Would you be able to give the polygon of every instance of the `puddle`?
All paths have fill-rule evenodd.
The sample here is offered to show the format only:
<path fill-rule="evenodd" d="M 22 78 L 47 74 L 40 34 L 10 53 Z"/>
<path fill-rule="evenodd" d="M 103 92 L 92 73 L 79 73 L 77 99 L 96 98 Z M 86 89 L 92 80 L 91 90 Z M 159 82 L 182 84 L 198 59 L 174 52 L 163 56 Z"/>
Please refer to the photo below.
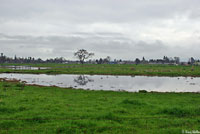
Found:
<path fill-rule="evenodd" d="M 198 77 L 193 78 L 191 77 L 160 77 L 138 76 L 123 76 L 101 75 L 73 75 L 63 74 L 59 75 L 33 74 L 20 74 L 10 73 L 12 74 L 2 73 L 4 74 L 0 74 L 0 78 L 15 79 L 28 82 L 26 83 L 29 84 L 35 84 L 45 86 L 71 87 L 78 89 L 80 89 L 78 88 L 89 90 L 87 89 L 94 90 L 105 90 L 120 91 L 137 92 L 140 90 L 145 90 L 149 92 L 151 91 L 162 92 L 200 92 L 200 78 Z"/>
<path fill-rule="evenodd" d="M 39 70 L 50 69 L 50 67 L 39 67 L 25 66 L 0 66 L 0 68 L 4 68 L 16 70 Z"/>

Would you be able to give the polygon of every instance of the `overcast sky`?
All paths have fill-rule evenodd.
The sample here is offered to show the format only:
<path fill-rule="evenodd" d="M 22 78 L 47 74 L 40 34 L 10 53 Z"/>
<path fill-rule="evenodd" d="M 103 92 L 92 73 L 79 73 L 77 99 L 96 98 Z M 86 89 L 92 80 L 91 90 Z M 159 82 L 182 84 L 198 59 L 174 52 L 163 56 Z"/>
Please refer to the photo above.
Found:
<path fill-rule="evenodd" d="M 0 52 L 2 52 L 8 56 L 12 56 L 16 55 L 25 57 L 29 56 L 40 57 L 44 59 L 52 57 L 64 57 L 67 59 L 74 59 L 73 54 L 77 50 L 82 48 L 95 53 L 94 59 L 109 56 L 113 59 L 122 59 L 133 60 L 138 57 L 139 58 L 145 57 L 146 59 L 155 58 L 161 58 L 165 55 L 171 57 L 177 56 L 181 57 L 181 60 L 187 60 L 191 57 L 200 59 L 200 0 L 0 0 Z"/>

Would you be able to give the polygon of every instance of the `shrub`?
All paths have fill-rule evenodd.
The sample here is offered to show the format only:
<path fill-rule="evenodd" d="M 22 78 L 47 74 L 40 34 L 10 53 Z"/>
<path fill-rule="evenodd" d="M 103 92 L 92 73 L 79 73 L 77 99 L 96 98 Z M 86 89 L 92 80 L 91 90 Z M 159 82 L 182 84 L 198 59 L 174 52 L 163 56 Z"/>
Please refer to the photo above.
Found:
<path fill-rule="evenodd" d="M 147 93 L 147 91 L 145 90 L 139 90 L 139 93 Z"/>

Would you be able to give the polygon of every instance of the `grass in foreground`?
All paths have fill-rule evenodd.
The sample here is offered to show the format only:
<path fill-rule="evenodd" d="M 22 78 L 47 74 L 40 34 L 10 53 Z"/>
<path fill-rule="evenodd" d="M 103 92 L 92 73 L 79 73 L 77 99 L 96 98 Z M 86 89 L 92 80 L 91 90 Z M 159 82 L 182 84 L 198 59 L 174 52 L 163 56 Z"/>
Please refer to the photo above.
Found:
<path fill-rule="evenodd" d="M 4 69 L 0 68 L 0 73 L 10 73 L 14 72 L 15 73 L 30 73 L 41 74 L 39 73 L 48 74 L 88 74 L 95 75 L 93 74 L 104 75 L 138 75 L 159 76 L 200 76 L 200 66 L 184 66 L 178 65 L 180 66 L 170 65 L 147 65 L 149 64 L 143 65 L 133 65 L 129 64 L 125 65 L 111 64 L 113 65 L 105 64 L 82 64 L 84 65 L 78 64 L 3 64 L 6 65 L 27 65 L 39 67 L 51 67 L 51 69 L 43 70 L 18 70 Z"/>
<path fill-rule="evenodd" d="M 134 133 L 153 134 L 159 134 L 164 133 L 169 134 L 182 133 L 182 130 L 200 130 L 200 94 L 190 93 L 133 93 L 123 92 L 101 91 L 92 91 L 68 89 L 53 87 L 25 86 L 19 83 L 14 83 L 0 82 L 0 134 L 9 133 L 22 133 L 26 134 L 37 133 L 49 133 L 68 134 L 78 133 L 76 134 L 84 133 L 88 134 L 97 133 L 115 133 L 113 134 L 119 133 L 130 134 Z"/>

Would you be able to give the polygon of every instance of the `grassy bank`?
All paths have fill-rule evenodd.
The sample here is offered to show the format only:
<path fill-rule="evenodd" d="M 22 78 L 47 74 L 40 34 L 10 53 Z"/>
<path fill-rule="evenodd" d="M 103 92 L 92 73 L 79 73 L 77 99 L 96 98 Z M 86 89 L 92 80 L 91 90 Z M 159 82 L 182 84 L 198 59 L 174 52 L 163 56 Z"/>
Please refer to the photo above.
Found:
<path fill-rule="evenodd" d="M 26 134 L 33 133 L 55 133 L 62 134 L 70 133 L 68 134 L 78 133 L 76 134 L 85 133 L 115 133 L 113 134 L 120 133 L 128 134 L 136 133 L 151 134 L 158 134 L 163 133 L 170 134 L 180 133 L 184 130 L 200 130 L 200 94 L 190 93 L 133 93 L 123 92 L 101 91 L 92 91 L 67 89 L 52 87 L 25 86 L 21 84 L 17 83 L 0 82 L 0 133 L 22 133 Z"/>
<path fill-rule="evenodd" d="M 4 64 L 7 65 L 27 65 L 39 67 L 51 67 L 51 69 L 43 70 L 16 70 L 4 69 L 0 68 L 0 73 L 12 73 L 10 72 L 19 73 L 27 73 L 42 74 L 40 73 L 47 74 L 88 74 L 95 75 L 93 74 L 104 75 L 139 75 L 158 76 L 200 76 L 200 66 L 184 66 L 178 65 L 180 66 L 170 65 L 121 65 L 111 64 L 113 65 L 103 64 L 99 65 L 93 64 L 86 64 L 82 65 L 78 64 Z"/>

